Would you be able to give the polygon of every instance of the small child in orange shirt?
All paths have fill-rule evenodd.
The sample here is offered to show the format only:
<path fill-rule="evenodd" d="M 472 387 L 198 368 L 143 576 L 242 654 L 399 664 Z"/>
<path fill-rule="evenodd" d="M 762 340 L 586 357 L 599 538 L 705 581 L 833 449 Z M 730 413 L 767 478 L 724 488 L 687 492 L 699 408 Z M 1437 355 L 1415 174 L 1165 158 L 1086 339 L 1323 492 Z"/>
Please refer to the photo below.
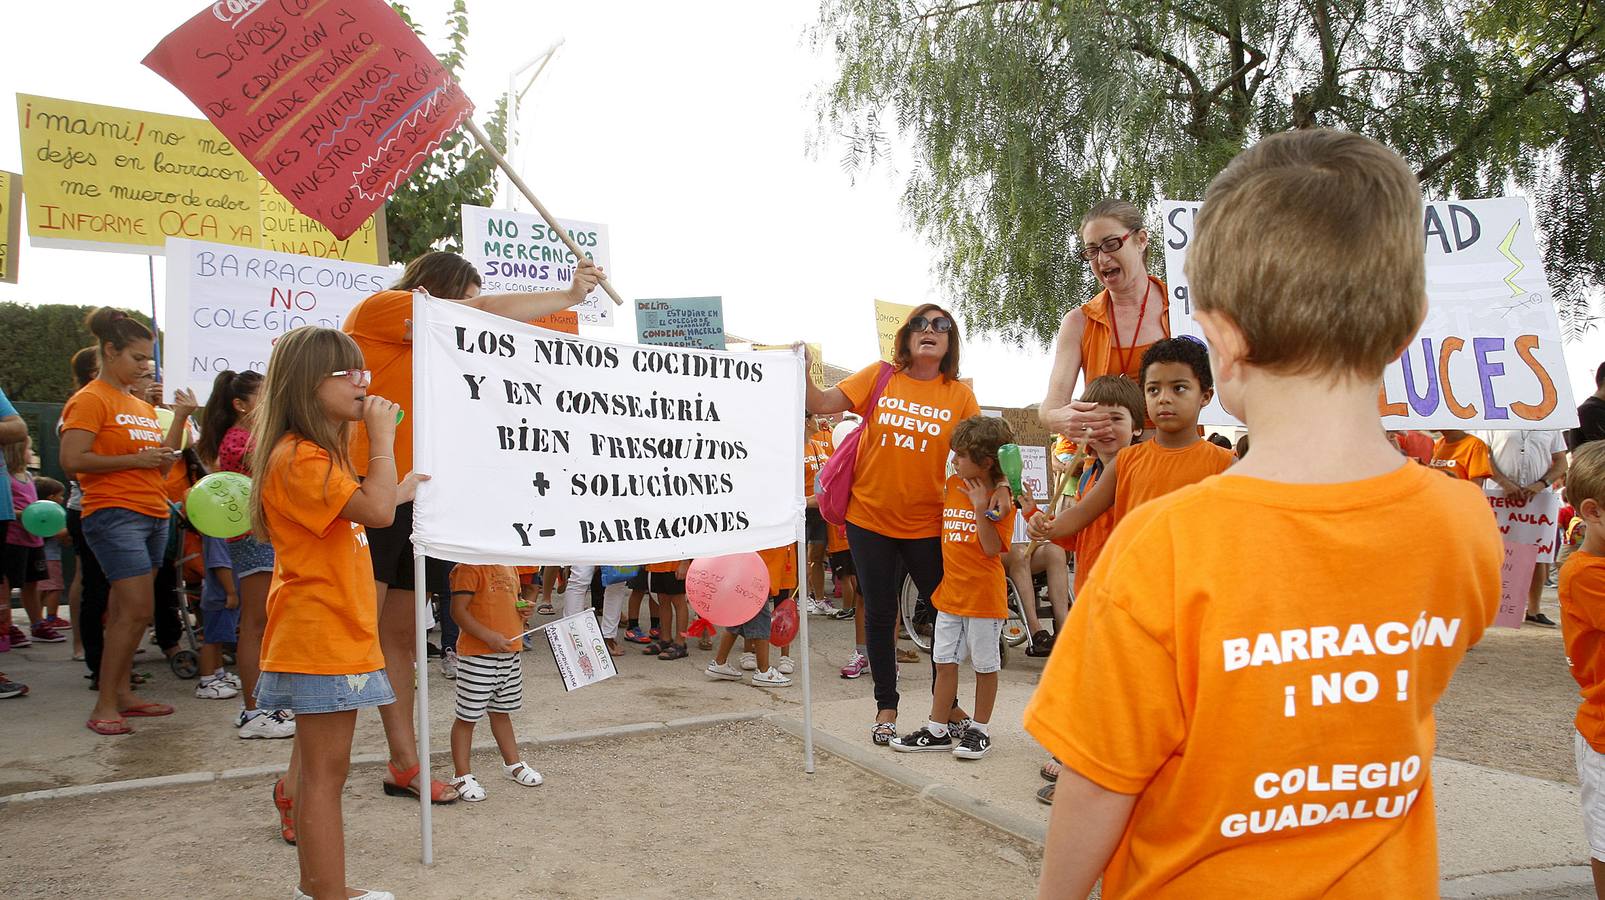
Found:
<path fill-rule="evenodd" d="M 998 448 L 1013 441 L 1012 429 L 1004 419 L 984 416 L 974 416 L 956 425 L 951 440 L 956 472 L 945 485 L 942 540 L 943 579 L 931 598 L 937 613 L 932 640 L 932 657 L 935 667 L 931 717 L 924 727 L 890 741 L 890 748 L 900 752 L 948 752 L 961 759 L 981 759 L 991 749 L 989 724 L 996 697 L 1001 658 L 1001 633 L 1008 614 L 1006 574 L 1001 557 L 1009 550 L 1016 511 L 1009 505 L 996 505 L 994 497 L 1004 480 L 998 461 Z M 958 666 L 968 656 L 977 680 L 975 706 L 968 724 L 948 725 L 958 695 Z"/>
<path fill-rule="evenodd" d="M 1461 430 L 1442 430 L 1440 439 L 1433 444 L 1430 466 L 1460 480 L 1469 481 L 1480 486 L 1493 474 L 1490 451 L 1487 445 L 1481 438 Z"/>
<path fill-rule="evenodd" d="M 513 566 L 458 564 L 450 575 L 451 611 L 459 629 L 456 647 L 457 663 L 455 719 L 451 730 L 450 743 L 456 775 L 452 783 L 465 802 L 483 801 L 487 793 L 471 772 L 471 743 L 476 724 L 489 713 L 491 730 L 501 755 L 505 777 L 528 788 L 544 783 L 539 772 L 522 760 L 509 714 L 522 707 L 521 633 L 527 629 L 517 605 L 520 597 L 519 575 Z"/>
<path fill-rule="evenodd" d="M 1573 749 L 1581 790 L 1581 805 L 1596 896 L 1605 897 L 1605 442 L 1587 443 L 1574 452 L 1566 483 L 1566 499 L 1587 527 L 1581 546 L 1568 557 L 1559 574 L 1559 590 L 1562 618 L 1561 624 L 1569 668 L 1580 689 L 1581 700 L 1574 720 Z"/>

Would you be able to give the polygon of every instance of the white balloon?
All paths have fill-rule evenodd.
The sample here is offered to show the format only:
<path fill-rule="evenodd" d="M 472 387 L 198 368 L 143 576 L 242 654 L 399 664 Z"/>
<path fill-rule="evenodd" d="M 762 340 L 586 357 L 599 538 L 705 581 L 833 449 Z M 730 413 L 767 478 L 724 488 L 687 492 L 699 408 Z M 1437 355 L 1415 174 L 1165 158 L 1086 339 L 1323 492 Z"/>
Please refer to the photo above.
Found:
<path fill-rule="evenodd" d="M 843 420 L 834 427 L 832 431 L 832 438 L 835 446 L 841 446 L 846 437 L 859 427 L 859 422 L 851 420 Z"/>

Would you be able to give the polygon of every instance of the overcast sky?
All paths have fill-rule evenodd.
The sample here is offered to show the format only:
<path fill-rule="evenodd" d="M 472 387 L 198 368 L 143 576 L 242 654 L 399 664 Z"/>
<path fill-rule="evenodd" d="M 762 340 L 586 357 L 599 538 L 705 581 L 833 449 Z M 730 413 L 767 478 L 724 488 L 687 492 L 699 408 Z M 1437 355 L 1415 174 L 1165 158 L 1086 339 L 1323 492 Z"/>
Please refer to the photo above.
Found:
<path fill-rule="evenodd" d="M 576 3 L 469 0 L 471 39 L 463 84 L 481 111 L 489 111 L 511 72 L 560 37 L 566 41 L 524 102 L 519 169 L 542 201 L 560 217 L 607 223 L 612 233 L 612 281 L 625 297 L 723 296 L 727 331 L 761 342 L 818 341 L 829 362 L 855 369 L 877 355 L 872 298 L 909 303 L 943 299 L 933 276 L 931 251 L 906 227 L 897 202 L 902 174 L 878 169 L 852 183 L 839 167 L 839 142 L 814 158 L 812 91 L 830 74 L 832 61 L 810 50 L 803 34 L 817 13 L 817 0 L 658 3 L 598 0 Z M 20 92 L 198 117 L 188 99 L 138 62 L 164 35 L 206 5 L 196 0 L 145 0 L 136 6 L 101 0 L 89 3 L 5 3 L 6 51 L 0 58 L 0 168 L 21 171 L 13 93 Z M 150 289 L 145 256 L 24 247 L 20 250 L 20 285 L 0 284 L 0 301 L 148 306 Z M 1041 401 L 1050 359 L 1041 347 L 1007 347 L 966 336 L 965 368 L 983 404 L 1015 406 Z M 1592 391 L 1592 369 L 1605 354 L 1605 339 L 1596 335 L 1566 352 L 1579 399 Z M 409 6 L 433 48 L 442 46 L 447 0 L 416 0 Z M 586 330 L 603 339 L 634 340 L 633 318 L 626 311 L 613 328 Z M 161 317 L 162 260 L 156 259 L 158 312 Z"/>

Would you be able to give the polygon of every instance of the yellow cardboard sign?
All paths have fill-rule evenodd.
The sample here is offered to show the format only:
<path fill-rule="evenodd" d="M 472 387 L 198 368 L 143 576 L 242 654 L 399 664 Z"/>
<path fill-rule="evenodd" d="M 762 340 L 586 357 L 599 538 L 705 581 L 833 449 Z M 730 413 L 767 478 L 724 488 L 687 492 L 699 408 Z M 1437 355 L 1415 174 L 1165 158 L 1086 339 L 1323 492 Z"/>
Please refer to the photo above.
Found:
<path fill-rule="evenodd" d="M 825 389 L 825 376 L 821 344 L 809 342 L 807 346 L 811 360 L 809 371 L 809 377 L 816 387 Z M 792 345 L 779 345 L 753 344 L 753 350 L 760 351 L 790 350 Z"/>
<path fill-rule="evenodd" d="M 20 228 L 21 178 L 18 174 L 0 170 L 0 282 L 17 284 L 18 236 Z"/>
<path fill-rule="evenodd" d="M 875 314 L 881 357 L 883 361 L 890 363 L 894 361 L 895 349 L 894 345 L 896 333 L 912 313 L 916 307 L 878 299 L 875 302 Z"/>
<path fill-rule="evenodd" d="M 29 236 L 39 246 L 160 254 L 168 237 L 180 237 L 380 265 L 387 261 L 382 226 L 373 218 L 348 240 L 338 240 L 327 229 L 296 211 L 208 121 L 18 93 L 17 102 Z"/>

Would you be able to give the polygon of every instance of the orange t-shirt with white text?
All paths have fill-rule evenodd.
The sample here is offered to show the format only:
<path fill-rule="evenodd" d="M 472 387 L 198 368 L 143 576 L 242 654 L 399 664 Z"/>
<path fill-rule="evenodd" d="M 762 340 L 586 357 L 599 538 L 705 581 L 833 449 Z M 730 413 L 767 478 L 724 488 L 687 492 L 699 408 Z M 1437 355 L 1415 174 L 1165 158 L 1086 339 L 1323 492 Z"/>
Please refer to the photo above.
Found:
<path fill-rule="evenodd" d="M 1342 484 L 1288 484 L 1228 475 L 1187 487 L 1145 505 L 1119 523 L 1076 604 L 1025 713 L 1026 728 L 1063 764 L 1109 791 L 1137 795 L 1132 813 L 1103 875 L 1104 897 L 1436 897 L 1439 859 L 1429 767 L 1436 739 L 1433 709 L 1461 658 L 1493 619 L 1500 595 L 1501 539 L 1482 493 L 1409 464 L 1383 476 Z"/>
<path fill-rule="evenodd" d="M 260 663 L 263 671 L 328 675 L 369 673 L 385 666 L 378 636 L 377 601 L 365 527 L 339 515 L 359 486 L 353 475 L 336 465 L 329 453 L 314 443 L 287 434 L 274 449 L 268 471 L 259 478 L 264 516 L 276 558 L 267 601 L 267 618 Z"/>
<path fill-rule="evenodd" d="M 832 451 L 829 445 L 822 443 L 817 440 L 809 440 L 805 449 L 803 474 L 804 494 L 805 498 L 814 496 L 817 480 L 821 470 L 830 456 Z"/>
<path fill-rule="evenodd" d="M 979 528 L 992 528 L 997 531 L 1002 551 L 1009 550 L 1014 529 L 1015 510 L 1011 505 L 996 523 L 975 512 L 961 478 L 952 475 L 946 482 L 943 509 L 943 528 L 941 545 L 943 577 L 932 597 L 932 604 L 939 611 L 970 618 L 1002 619 L 1007 617 L 1006 574 L 1000 557 L 986 553 L 979 543 Z"/>
<path fill-rule="evenodd" d="M 405 478 L 413 468 L 413 417 L 412 347 L 407 324 L 411 317 L 413 295 L 411 291 L 387 290 L 373 294 L 357 304 L 343 321 L 342 330 L 355 340 L 363 354 L 365 367 L 373 373 L 367 392 L 398 404 L 406 414 L 395 429 L 394 454 L 398 477 Z M 369 452 L 365 426 L 359 422 L 354 426 L 351 452 L 352 461 L 358 475 L 366 475 Z"/>
<path fill-rule="evenodd" d="M 1572 554 L 1562 568 L 1559 577 L 1559 593 L 1562 617 L 1561 624 L 1569 669 L 1579 687 L 1581 699 L 1574 721 L 1576 729 L 1596 752 L 1605 753 L 1605 559 L 1580 550 Z"/>
<path fill-rule="evenodd" d="M 511 566 L 459 564 L 452 569 L 449 580 L 453 600 L 460 594 L 469 594 L 468 611 L 478 623 L 494 632 L 511 638 L 527 630 L 516 606 L 519 596 L 519 581 L 517 571 Z M 493 647 L 464 629 L 460 629 L 455 651 L 461 656 L 484 655 L 509 652 L 504 646 Z"/>
<path fill-rule="evenodd" d="M 789 544 L 778 547 L 757 551 L 767 567 L 770 581 L 769 594 L 774 597 L 784 590 L 796 589 L 797 585 L 796 546 Z"/>
<path fill-rule="evenodd" d="M 1441 438 L 1434 443 L 1431 461 L 1431 468 L 1444 470 L 1459 480 L 1469 480 L 1491 477 L 1493 473 L 1490 451 L 1486 443 L 1474 435 L 1468 434 L 1457 441 L 1451 442 Z"/>
<path fill-rule="evenodd" d="M 957 423 L 981 412 L 970 386 L 940 376 L 926 382 L 914 379 L 904 371 L 896 372 L 888 381 L 875 411 L 866 408 L 884 364 L 876 362 L 837 384 L 865 421 L 847 516 L 848 522 L 887 537 L 904 539 L 938 537 L 941 533 L 944 482 L 952 432 Z"/>
<path fill-rule="evenodd" d="M 60 431 L 79 430 L 92 433 L 91 453 L 103 456 L 131 455 L 148 448 L 162 446 L 165 438 L 154 408 L 149 404 L 111 386 L 98 378 L 72 396 L 64 407 Z M 106 507 L 127 509 L 144 515 L 166 519 L 170 513 L 164 476 L 159 468 L 133 468 L 101 473 L 81 472 L 78 479 L 83 493 L 82 513 L 85 517 Z"/>
<path fill-rule="evenodd" d="M 1112 514 L 1111 531 L 1133 510 L 1144 503 L 1226 471 L 1234 461 L 1234 453 L 1204 440 L 1197 440 L 1185 448 L 1171 449 L 1160 446 L 1155 439 L 1119 450 L 1115 460 L 1116 494 L 1113 506 L 1105 515 Z"/>

